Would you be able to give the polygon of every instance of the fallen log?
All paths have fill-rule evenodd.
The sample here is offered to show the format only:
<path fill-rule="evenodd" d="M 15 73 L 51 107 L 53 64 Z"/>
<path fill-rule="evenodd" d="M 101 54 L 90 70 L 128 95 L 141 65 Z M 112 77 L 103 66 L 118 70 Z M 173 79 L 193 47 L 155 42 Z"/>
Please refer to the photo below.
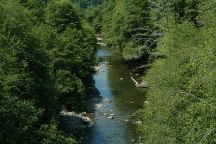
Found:
<path fill-rule="evenodd" d="M 132 81 L 134 82 L 136 87 L 139 88 L 144 88 L 148 87 L 147 82 L 143 81 L 139 84 L 135 79 L 131 76 Z"/>
<path fill-rule="evenodd" d="M 137 87 L 139 85 L 137 81 L 131 76 L 132 81 L 134 82 Z"/>
<path fill-rule="evenodd" d="M 148 68 L 152 65 L 149 64 L 147 65 L 142 65 L 138 67 L 134 68 L 137 69 L 141 69 Z"/>

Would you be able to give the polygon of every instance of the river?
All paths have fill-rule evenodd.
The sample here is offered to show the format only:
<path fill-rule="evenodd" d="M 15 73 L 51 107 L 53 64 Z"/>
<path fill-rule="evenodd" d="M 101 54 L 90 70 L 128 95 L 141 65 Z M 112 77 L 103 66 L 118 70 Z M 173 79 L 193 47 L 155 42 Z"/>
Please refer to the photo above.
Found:
<path fill-rule="evenodd" d="M 142 141 L 142 135 L 138 133 L 139 124 L 142 122 L 139 120 L 132 120 L 134 113 L 135 112 L 143 107 L 143 105 L 145 98 L 145 91 L 142 89 L 137 89 L 134 84 L 130 77 L 133 72 L 131 68 L 127 64 L 123 63 L 122 59 L 117 53 L 113 53 L 110 49 L 100 48 L 97 52 L 97 56 L 100 60 L 99 64 L 100 70 L 94 76 L 95 84 L 97 88 L 100 92 L 102 97 L 100 104 L 101 108 L 98 109 L 95 113 L 96 125 L 86 132 L 88 134 L 85 139 L 84 143 L 89 144 L 116 144 L 139 143 Z M 133 74 L 137 78 L 141 77 L 137 75 L 137 77 Z"/>

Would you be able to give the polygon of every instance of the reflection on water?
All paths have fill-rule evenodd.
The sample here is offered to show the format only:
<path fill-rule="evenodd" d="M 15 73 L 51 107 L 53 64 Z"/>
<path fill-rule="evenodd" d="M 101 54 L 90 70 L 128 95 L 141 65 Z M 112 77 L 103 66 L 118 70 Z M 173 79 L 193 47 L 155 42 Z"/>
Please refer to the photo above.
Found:
<path fill-rule="evenodd" d="M 130 73 L 132 72 L 127 65 L 122 63 L 120 56 L 114 53 L 114 55 L 110 50 L 104 49 L 98 49 L 97 55 L 101 60 L 99 66 L 101 70 L 94 75 L 94 79 L 96 84 L 96 86 L 99 90 L 103 98 L 101 102 L 103 106 L 95 113 L 97 121 L 95 126 L 89 132 L 88 136 L 86 140 L 88 144 L 119 144 L 132 143 L 132 141 L 139 142 L 140 136 L 136 132 L 130 122 L 131 118 L 131 114 L 133 113 L 143 106 L 145 95 L 143 91 L 136 89 L 133 83 L 130 78 Z"/>

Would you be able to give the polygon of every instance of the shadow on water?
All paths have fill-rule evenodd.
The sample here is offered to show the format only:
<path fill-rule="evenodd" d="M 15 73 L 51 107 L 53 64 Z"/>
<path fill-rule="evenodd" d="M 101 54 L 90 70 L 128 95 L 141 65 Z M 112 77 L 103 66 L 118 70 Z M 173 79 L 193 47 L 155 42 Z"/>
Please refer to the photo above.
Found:
<path fill-rule="evenodd" d="M 102 106 L 99 110 L 95 112 L 96 121 L 96 125 L 85 133 L 88 133 L 83 143 L 92 144 L 120 144 L 135 143 L 140 141 L 141 135 L 136 131 L 135 127 L 132 123 L 131 120 L 133 113 L 142 108 L 145 98 L 145 91 L 137 89 L 130 78 L 130 74 L 132 73 L 132 69 L 129 68 L 129 66 L 123 63 L 121 58 L 118 54 L 114 53 L 107 49 L 98 49 L 97 55 L 100 60 L 99 66 L 100 70 L 94 76 L 95 83 L 97 88 L 100 92 L 103 98 L 101 102 Z"/>

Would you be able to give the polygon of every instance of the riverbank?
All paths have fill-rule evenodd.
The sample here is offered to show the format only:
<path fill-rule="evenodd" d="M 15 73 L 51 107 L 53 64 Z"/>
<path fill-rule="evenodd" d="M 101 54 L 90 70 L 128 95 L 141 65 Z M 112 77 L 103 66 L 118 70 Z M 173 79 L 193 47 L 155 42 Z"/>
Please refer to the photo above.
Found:
<path fill-rule="evenodd" d="M 76 137 L 78 142 L 81 142 L 83 139 L 82 133 L 87 130 L 95 125 L 96 121 L 94 113 L 96 111 L 99 109 L 99 104 L 102 98 L 100 95 L 100 93 L 97 88 L 92 88 L 88 93 L 88 94 L 85 98 L 84 110 L 83 111 L 78 113 L 78 112 L 63 110 L 60 112 L 58 118 L 60 125 L 61 128 L 65 133 L 66 134 L 70 136 L 74 136 Z"/>

